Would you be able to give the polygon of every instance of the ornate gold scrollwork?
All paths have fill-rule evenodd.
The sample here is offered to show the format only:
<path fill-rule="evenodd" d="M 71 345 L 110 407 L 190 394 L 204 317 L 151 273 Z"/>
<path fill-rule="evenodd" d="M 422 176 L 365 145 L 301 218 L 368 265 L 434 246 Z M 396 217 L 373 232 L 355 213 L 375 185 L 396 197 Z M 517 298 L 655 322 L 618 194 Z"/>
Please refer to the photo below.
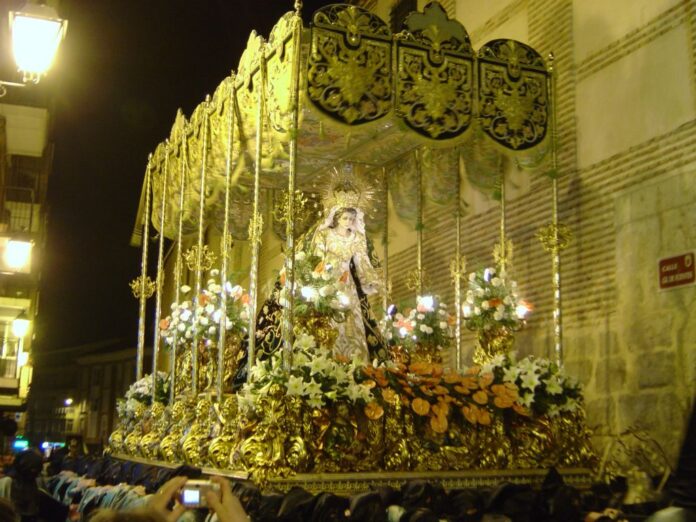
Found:
<path fill-rule="evenodd" d="M 466 274 L 467 258 L 463 255 L 458 256 L 454 255 L 456 256 L 451 260 L 450 265 L 450 273 L 451 279 L 455 282 L 462 279 Z"/>
<path fill-rule="evenodd" d="M 132 293 L 135 298 L 140 298 L 144 288 L 144 295 L 146 299 L 151 297 L 154 293 L 156 288 L 156 284 L 149 276 L 145 276 L 144 285 L 143 284 L 143 277 L 142 275 L 132 280 L 129 284 Z"/>
<path fill-rule="evenodd" d="M 542 243 L 544 250 L 551 253 L 552 252 L 564 250 L 569 245 L 573 235 L 570 227 L 562 223 L 554 224 L 552 223 L 540 228 L 536 235 L 537 239 Z"/>
<path fill-rule="evenodd" d="M 334 118 L 348 124 L 358 124 L 376 120 L 388 113 L 391 108 L 391 37 L 388 27 L 380 18 L 366 10 L 354 6 L 337 4 L 325 7 L 314 14 L 311 42 L 311 48 L 308 59 L 307 84 L 308 97 L 319 108 Z"/>
<path fill-rule="evenodd" d="M 397 80 L 395 91 L 397 113 L 403 117 L 407 125 L 419 133 L 433 139 L 446 139 L 460 135 L 468 129 L 472 121 L 473 75 L 473 57 L 469 38 L 463 26 L 457 22 L 448 18 L 444 10 L 437 2 L 432 2 L 422 13 L 410 13 L 405 22 L 406 32 L 400 34 L 397 43 Z"/>
<path fill-rule="evenodd" d="M 480 49 L 478 54 L 479 116 L 482 129 L 494 140 L 505 148 L 515 150 L 524 150 L 539 144 L 545 137 L 548 125 L 548 105 L 549 101 L 546 82 L 548 73 L 540 55 L 530 47 L 514 40 L 499 39 L 489 42 Z"/>
<path fill-rule="evenodd" d="M 211 269 L 217 257 L 209 248 L 208 245 L 203 245 L 202 251 L 200 257 L 200 265 L 198 259 L 198 246 L 194 245 L 186 251 L 183 255 L 187 266 L 190 271 L 201 270 L 205 271 Z"/>
<path fill-rule="evenodd" d="M 317 194 L 307 194 L 300 190 L 296 190 L 294 200 L 294 217 L 295 237 L 301 236 L 312 224 L 316 217 L 317 210 L 319 203 Z M 289 199 L 287 191 L 282 191 L 274 205 L 272 213 L 273 219 L 273 230 L 276 235 L 285 241 L 286 235 L 286 231 L 285 227 L 288 217 L 288 213 Z"/>
<path fill-rule="evenodd" d="M 259 212 L 256 213 L 256 218 L 254 219 L 253 215 L 249 222 L 248 236 L 250 243 L 260 243 L 263 232 L 264 222 L 263 215 Z"/>

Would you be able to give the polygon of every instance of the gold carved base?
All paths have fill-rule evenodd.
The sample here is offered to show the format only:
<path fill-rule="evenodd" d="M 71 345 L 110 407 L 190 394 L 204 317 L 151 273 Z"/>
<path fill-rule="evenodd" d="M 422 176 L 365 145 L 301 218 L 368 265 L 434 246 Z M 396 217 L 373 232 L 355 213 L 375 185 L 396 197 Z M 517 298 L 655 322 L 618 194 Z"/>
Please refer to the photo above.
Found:
<path fill-rule="evenodd" d="M 465 488 L 492 487 L 504 482 L 537 486 L 541 485 L 549 470 L 533 468 L 529 469 L 500 469 L 457 471 L 405 472 L 384 472 L 299 473 L 290 477 L 269 479 L 265 484 L 269 491 L 288 491 L 294 487 L 300 487 L 314 494 L 325 492 L 346 496 L 353 495 L 372 490 L 381 486 L 399 487 L 406 482 L 412 480 L 430 480 L 438 482 L 447 490 Z M 566 484 L 581 489 L 589 488 L 593 482 L 593 473 L 588 468 L 560 468 L 558 470 Z M 217 475 L 226 477 L 232 480 L 249 480 L 248 472 L 204 467 L 202 471 L 204 476 Z M 174 469 L 178 464 L 115 453 L 111 458 Z"/>
<path fill-rule="evenodd" d="M 247 474 L 262 487 L 282 479 L 293 485 L 293 477 L 316 474 L 415 473 L 436 473 L 467 472 L 476 475 L 485 470 L 498 470 L 525 475 L 526 471 L 553 466 L 560 468 L 588 468 L 596 463 L 582 409 L 550 417 L 544 416 L 530 417 L 516 414 L 492 415 L 489 423 L 472 423 L 463 418 L 453 417 L 444 432 L 431 417 L 420 416 L 397 400 L 387 404 L 383 410 L 357 407 L 350 403 L 338 401 L 322 408 L 310 408 L 300 397 L 286 395 L 283 388 L 276 385 L 270 389 L 256 410 L 245 413 L 237 411 L 234 396 L 227 397 L 221 410 L 206 396 L 180 399 L 158 419 L 153 418 L 152 411 L 128 431 L 118 430 L 111 436 L 112 452 L 136 457 L 159 455 L 158 459 L 177 465 L 182 463 L 219 470 L 237 470 Z M 145 452 L 135 442 L 155 438 L 167 433 L 161 440 L 158 451 L 148 445 Z"/>
<path fill-rule="evenodd" d="M 480 365 L 487 363 L 496 356 L 508 354 L 512 349 L 514 345 L 514 332 L 511 328 L 504 326 L 499 326 L 494 328 L 478 330 L 477 344 L 472 359 L 475 364 Z"/>

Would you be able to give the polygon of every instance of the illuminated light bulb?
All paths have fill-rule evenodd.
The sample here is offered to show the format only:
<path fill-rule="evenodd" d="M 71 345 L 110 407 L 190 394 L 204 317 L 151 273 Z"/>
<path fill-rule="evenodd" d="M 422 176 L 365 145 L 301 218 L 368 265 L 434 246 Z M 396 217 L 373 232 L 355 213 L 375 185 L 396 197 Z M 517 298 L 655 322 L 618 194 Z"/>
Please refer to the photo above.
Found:
<path fill-rule="evenodd" d="M 406 328 L 404 327 L 400 327 L 399 332 L 399 333 L 401 336 L 402 337 L 406 337 L 406 336 L 408 332 Z"/>
<path fill-rule="evenodd" d="M 337 295 L 339 301 L 343 306 L 347 306 L 350 304 L 350 300 L 348 296 L 345 294 L 342 293 Z"/>
<path fill-rule="evenodd" d="M 387 311 L 387 315 L 392 316 L 396 313 L 397 309 L 396 305 L 394 304 L 392 304 L 388 306 Z"/>
<path fill-rule="evenodd" d="M 420 304 L 428 310 L 426 311 L 432 311 L 434 307 L 434 298 L 431 296 L 423 296 L 420 300 Z"/>
<path fill-rule="evenodd" d="M 524 304 L 518 304 L 516 308 L 516 314 L 519 319 L 524 319 L 526 315 L 529 311 L 528 307 Z"/>
<path fill-rule="evenodd" d="M 47 71 L 50 67 L 56 54 L 59 45 L 65 34 L 67 22 L 58 18 L 54 9 L 48 6 L 31 3 L 23 7 L 21 12 L 10 12 L 10 20 L 13 49 L 16 64 L 19 70 L 29 74 L 39 76 Z"/>
<path fill-rule="evenodd" d="M 305 299 L 310 301 L 316 299 L 317 295 L 317 292 L 315 288 L 307 286 L 305 286 L 300 289 L 301 294 Z"/>
<path fill-rule="evenodd" d="M 484 270 L 483 277 L 486 282 L 490 281 L 491 274 L 489 269 L 487 268 L 485 269 Z"/>
<path fill-rule="evenodd" d="M 19 270 L 25 267 L 30 263 L 32 246 L 31 242 L 14 240 L 9 240 L 7 244 L 4 255 L 4 260 L 8 267 L 14 270 Z"/>
<path fill-rule="evenodd" d="M 462 313 L 464 318 L 470 318 L 472 315 L 472 309 L 470 305 L 468 304 L 464 304 L 462 307 Z"/>

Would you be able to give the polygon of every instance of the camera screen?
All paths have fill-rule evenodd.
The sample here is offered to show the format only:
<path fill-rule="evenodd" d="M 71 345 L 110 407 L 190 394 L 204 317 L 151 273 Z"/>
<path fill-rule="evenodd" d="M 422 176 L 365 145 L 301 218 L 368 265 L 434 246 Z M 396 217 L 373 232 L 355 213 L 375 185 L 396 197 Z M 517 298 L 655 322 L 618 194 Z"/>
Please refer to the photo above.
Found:
<path fill-rule="evenodd" d="M 183 504 L 186 505 L 199 504 L 200 500 L 200 491 L 197 489 L 183 489 Z"/>

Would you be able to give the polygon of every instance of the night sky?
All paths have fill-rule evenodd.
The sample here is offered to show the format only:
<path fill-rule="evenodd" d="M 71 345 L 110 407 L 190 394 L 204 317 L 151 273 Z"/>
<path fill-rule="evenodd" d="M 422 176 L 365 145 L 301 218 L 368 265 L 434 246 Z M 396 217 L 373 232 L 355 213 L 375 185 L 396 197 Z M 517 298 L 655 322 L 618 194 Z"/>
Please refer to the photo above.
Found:
<path fill-rule="evenodd" d="M 62 0 L 58 14 L 69 20 L 68 32 L 50 79 L 55 100 L 53 137 L 55 144 L 55 158 L 48 191 L 49 218 L 47 242 L 43 262 L 40 303 L 36 327 L 35 349 L 45 351 L 113 338 L 124 338 L 124 347 L 136 345 L 138 301 L 132 297 L 128 284 L 140 271 L 141 250 L 129 246 L 148 154 L 168 136 L 178 108 L 187 116 L 235 68 L 252 28 L 265 37 L 282 14 L 293 9 L 293 0 L 258 0 L 246 2 L 227 0 Z M 303 12 L 306 25 L 315 9 L 333 1 L 305 0 Z"/>

